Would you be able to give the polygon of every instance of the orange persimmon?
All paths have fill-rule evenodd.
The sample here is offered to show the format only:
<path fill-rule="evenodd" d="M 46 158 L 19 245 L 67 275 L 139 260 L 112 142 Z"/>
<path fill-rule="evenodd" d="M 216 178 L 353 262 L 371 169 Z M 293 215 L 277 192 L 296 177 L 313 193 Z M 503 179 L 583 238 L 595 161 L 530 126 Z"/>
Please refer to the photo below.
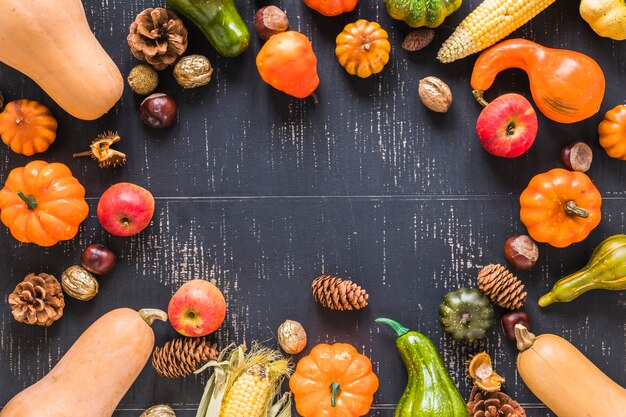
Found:
<path fill-rule="evenodd" d="M 307 6 L 325 16 L 336 16 L 346 12 L 351 12 L 356 6 L 359 0 L 304 0 L 304 2 Z"/>
<path fill-rule="evenodd" d="M 601 207 L 602 199 L 601 194 L 586 174 L 579 172 L 557 168 L 533 177 L 528 186 L 520 196 L 520 219 L 526 227 L 530 236 L 536 241 L 547 243 L 558 248 L 562 248 L 584 240 L 589 234 L 601 222 Z"/>
<path fill-rule="evenodd" d="M 27 156 L 46 151 L 50 145 L 56 139 L 57 122 L 49 108 L 35 101 L 23 100 L 13 101 L 8 103 L 0 115 L 0 135 L 4 143 L 10 147 L 14 152 Z"/>
<path fill-rule="evenodd" d="M 259 73 L 264 81 L 277 89 L 297 98 L 304 98 L 310 96 L 319 85 L 319 79 L 317 71 L 317 59 L 313 51 L 311 43 L 305 35 L 295 31 L 286 31 L 273 36 L 263 45 L 256 58 L 256 62 Z"/>
<path fill-rule="evenodd" d="M 77 234 L 79 225 L 84 221 L 87 216 L 89 208 L 85 200 L 85 189 L 72 174 L 66 165 L 59 163 L 49 163 L 39 160 L 28 163 L 26 166 L 13 169 L 7 177 L 4 188 L 0 192 L 0 218 L 3 224 L 9 228 L 13 236 L 20 242 L 36 244 L 40 246 L 51 246 L 62 240 L 70 240 Z"/>
<path fill-rule="evenodd" d="M 379 386 L 379 381 L 372 369 L 372 364 L 369 358 L 357 352 L 355 348 L 349 344 L 337 343 L 332 345 L 320 344 L 314 347 L 309 354 L 301 359 L 298 363 L 296 369 L 289 382 L 289 386 L 294 395 L 297 412 L 304 417 L 340 416 L 345 417 L 355 417 L 362 416 L 368 413 L 372 403 L 373 397 Z"/>

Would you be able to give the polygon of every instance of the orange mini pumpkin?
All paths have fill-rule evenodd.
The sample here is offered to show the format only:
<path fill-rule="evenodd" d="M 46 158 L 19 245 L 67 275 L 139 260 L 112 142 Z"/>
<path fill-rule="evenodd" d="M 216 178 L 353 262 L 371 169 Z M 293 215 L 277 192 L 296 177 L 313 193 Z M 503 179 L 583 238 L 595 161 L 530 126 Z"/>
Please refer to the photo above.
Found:
<path fill-rule="evenodd" d="M 320 344 L 314 347 L 309 354 L 301 359 L 298 363 L 296 369 L 289 382 L 289 386 L 294 395 L 297 412 L 304 417 L 355 417 L 362 416 L 368 413 L 373 401 L 373 397 L 379 386 L 379 381 L 372 369 L 371 361 L 349 344 L 337 343 L 332 345 Z"/>
<path fill-rule="evenodd" d="M 604 118 L 598 127 L 600 145 L 604 148 L 606 152 L 610 157 L 623 160 L 626 160 L 626 105 L 618 105 L 606 113 Z"/>
<path fill-rule="evenodd" d="M 328 16 L 336 16 L 346 12 L 351 12 L 356 6 L 359 0 L 304 0 L 304 3 L 309 7 L 323 15 Z"/>
<path fill-rule="evenodd" d="M 361 19 L 353 23 L 346 25 L 343 31 L 337 36 L 335 53 L 339 62 L 346 70 L 350 74 L 365 78 L 382 70 L 389 60 L 390 46 L 387 32 L 377 23 Z"/>
<path fill-rule="evenodd" d="M 62 240 L 72 239 L 77 233 L 79 225 L 84 221 L 88 213 L 88 206 L 85 200 L 85 189 L 72 174 L 68 167 L 60 163 L 48 163 L 44 161 L 33 161 L 22 167 L 13 169 L 7 177 L 4 188 L 0 192 L 0 218 L 3 224 L 10 228 L 11 233 L 19 242 L 32 243 L 42 246 L 51 246 Z"/>
<path fill-rule="evenodd" d="M 520 217 L 527 229 L 530 236 L 536 241 L 547 243 L 558 248 L 562 248 L 584 240 L 589 234 L 601 221 L 601 207 L 602 199 L 601 194 L 586 174 L 579 172 L 557 168 L 533 177 L 528 186 L 520 196 Z"/>
<path fill-rule="evenodd" d="M 27 156 L 46 151 L 56 138 L 57 122 L 49 108 L 35 101 L 21 100 L 9 102 L 2 113 L 0 113 L 0 135 L 4 143 L 10 147 L 14 152 Z"/>
<path fill-rule="evenodd" d="M 256 57 L 256 62 L 259 73 L 264 81 L 277 89 L 297 98 L 304 98 L 310 96 L 315 90 L 319 84 L 319 79 L 317 71 L 317 59 L 313 51 L 311 43 L 305 35 L 295 31 L 288 31 L 273 35 L 263 46 Z"/>

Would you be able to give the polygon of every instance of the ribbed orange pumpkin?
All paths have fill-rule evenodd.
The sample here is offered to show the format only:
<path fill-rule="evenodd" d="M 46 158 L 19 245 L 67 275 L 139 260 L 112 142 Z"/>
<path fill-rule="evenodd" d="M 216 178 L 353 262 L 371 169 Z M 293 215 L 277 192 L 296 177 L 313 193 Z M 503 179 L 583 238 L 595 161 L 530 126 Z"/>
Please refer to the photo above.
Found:
<path fill-rule="evenodd" d="M 382 70 L 389 60 L 390 46 L 387 32 L 377 23 L 361 19 L 353 23 L 346 25 L 343 31 L 337 36 L 335 53 L 339 62 L 346 70 L 350 74 L 365 78 Z"/>
<path fill-rule="evenodd" d="M 356 6 L 359 0 L 304 0 L 304 3 L 309 7 L 315 10 L 321 14 L 327 16 L 336 16 L 341 14 L 345 12 L 351 12 Z"/>
<path fill-rule="evenodd" d="M 601 209 L 602 198 L 600 193 L 587 175 L 579 172 L 556 168 L 532 178 L 528 186 L 520 196 L 520 217 L 527 229 L 530 236 L 536 241 L 547 243 L 558 248 L 562 248 L 584 240 L 589 234 L 601 221 Z"/>
<path fill-rule="evenodd" d="M 4 187 L 0 192 L 0 218 L 5 226 L 9 227 L 12 234 L 19 242 L 32 243 L 42 246 L 51 246 L 62 240 L 72 239 L 77 233 L 79 225 L 87 216 L 89 208 L 85 200 L 85 189 L 72 174 L 68 167 L 60 163 L 48 163 L 44 161 L 33 161 L 23 167 L 15 168 L 9 173 Z"/>
<path fill-rule="evenodd" d="M 2 113 L 0 113 L 0 135 L 4 143 L 8 145 L 14 152 L 27 156 L 46 151 L 50 145 L 56 139 L 57 122 L 49 108 L 35 101 L 25 100 L 21 100 L 9 102 Z"/>
<path fill-rule="evenodd" d="M 362 416 L 368 413 L 372 404 L 373 396 L 380 385 L 377 376 L 373 373 L 371 361 L 366 356 L 359 354 L 355 348 L 349 344 L 337 343 L 332 345 L 320 344 L 314 347 L 309 354 L 301 359 L 298 363 L 296 369 L 289 382 L 289 386 L 294 395 L 297 412 L 304 417 L 355 417 Z"/>
<path fill-rule="evenodd" d="M 606 113 L 604 118 L 598 127 L 600 145 L 604 148 L 606 152 L 610 157 L 623 160 L 626 160 L 626 105 L 618 105 Z"/>

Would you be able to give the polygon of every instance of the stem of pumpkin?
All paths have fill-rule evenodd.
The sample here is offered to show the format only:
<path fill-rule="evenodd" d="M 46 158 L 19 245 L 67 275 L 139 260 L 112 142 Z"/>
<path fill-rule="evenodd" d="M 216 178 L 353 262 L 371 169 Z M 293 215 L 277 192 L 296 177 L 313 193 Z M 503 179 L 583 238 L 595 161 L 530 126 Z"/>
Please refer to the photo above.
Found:
<path fill-rule="evenodd" d="M 331 397 L 331 406 L 334 407 L 336 406 L 336 399 L 337 397 L 341 392 L 340 384 L 335 382 L 330 383 Z"/>
<path fill-rule="evenodd" d="M 480 104 L 484 107 L 485 107 L 489 104 L 484 98 L 484 91 L 482 90 L 473 90 L 472 93 L 479 104 Z"/>
<path fill-rule="evenodd" d="M 312 92 L 310 96 L 313 100 L 314 105 L 315 104 L 319 104 L 319 101 L 317 96 L 315 92 Z"/>
<path fill-rule="evenodd" d="M 38 204 L 34 196 L 28 196 L 24 195 L 21 191 L 18 191 L 17 194 L 26 204 L 29 210 L 34 210 L 37 208 Z"/>
<path fill-rule="evenodd" d="M 574 201 L 568 201 L 565 206 L 564 209 L 567 214 L 573 216 L 577 216 L 583 218 L 588 218 L 589 216 L 589 211 L 578 206 L 577 205 Z"/>

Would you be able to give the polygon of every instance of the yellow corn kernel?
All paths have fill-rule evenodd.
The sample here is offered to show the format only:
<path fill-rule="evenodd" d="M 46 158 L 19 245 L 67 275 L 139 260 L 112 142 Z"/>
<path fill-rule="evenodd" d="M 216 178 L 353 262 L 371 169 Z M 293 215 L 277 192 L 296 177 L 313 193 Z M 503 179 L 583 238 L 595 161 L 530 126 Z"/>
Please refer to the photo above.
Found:
<path fill-rule="evenodd" d="M 235 381 L 227 393 L 221 406 L 220 413 L 220 417 L 260 417 L 266 406 L 271 387 L 268 375 L 269 370 L 266 366 L 258 365 L 254 365 L 241 374 Z"/>
<path fill-rule="evenodd" d="M 556 0 L 485 0 L 462 21 L 455 31 L 443 44 L 436 57 L 443 63 L 449 63 L 485 49 L 494 44 L 525 24 L 554 2 Z"/>

